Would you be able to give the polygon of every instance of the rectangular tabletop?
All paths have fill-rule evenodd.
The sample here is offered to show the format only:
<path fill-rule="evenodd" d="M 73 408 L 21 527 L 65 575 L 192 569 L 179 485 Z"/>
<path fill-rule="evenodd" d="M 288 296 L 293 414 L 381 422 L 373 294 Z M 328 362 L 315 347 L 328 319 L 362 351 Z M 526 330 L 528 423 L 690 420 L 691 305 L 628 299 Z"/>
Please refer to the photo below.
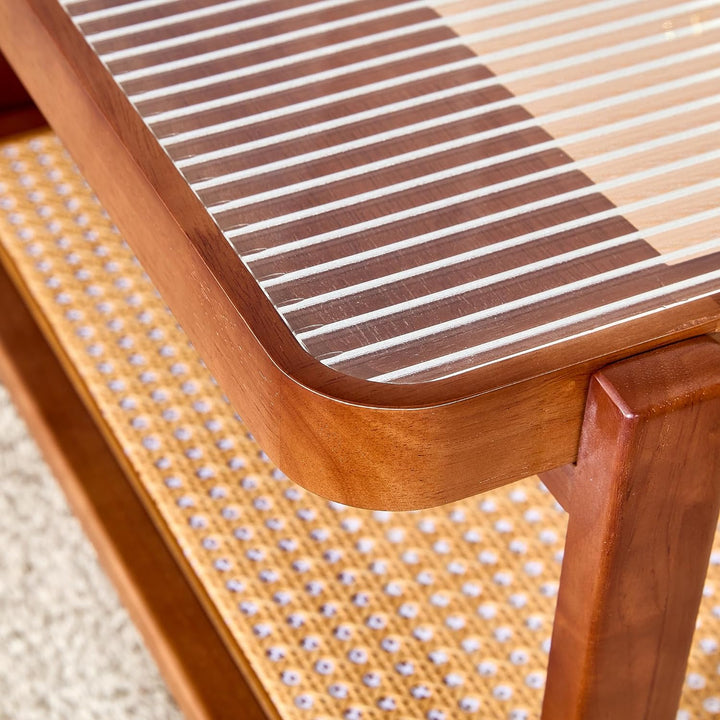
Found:
<path fill-rule="evenodd" d="M 0 9 L 0 46 L 80 165 L 223 386 L 278 463 L 295 479 L 322 493 L 358 504 L 407 507 L 445 501 L 574 459 L 587 379 L 601 364 L 669 341 L 715 329 L 720 315 L 720 174 L 720 1 L 512 0 L 490 3 L 449 0 L 321 0 L 314 2 L 258 0 L 64 0 L 14 0 Z M 386 464 L 388 446 L 402 450 Z"/>

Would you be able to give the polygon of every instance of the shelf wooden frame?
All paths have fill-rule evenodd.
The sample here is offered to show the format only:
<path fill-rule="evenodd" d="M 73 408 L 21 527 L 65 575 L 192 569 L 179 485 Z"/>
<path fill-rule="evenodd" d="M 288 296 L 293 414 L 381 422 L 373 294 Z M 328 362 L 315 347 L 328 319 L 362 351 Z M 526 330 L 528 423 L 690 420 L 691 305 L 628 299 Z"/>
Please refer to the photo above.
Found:
<path fill-rule="evenodd" d="M 180 709 L 189 720 L 220 720 L 237 718 L 240 711 L 247 720 L 278 720 L 279 715 L 201 587 L 179 550 L 136 492 L 138 485 L 122 451 L 109 439 L 101 418 L 87 403 L 87 393 L 78 392 L 80 381 L 76 374 L 72 381 L 64 368 L 72 367 L 58 346 L 59 357 L 52 349 L 47 325 L 43 329 L 26 302 L 6 269 L 7 258 L 1 258 L 0 273 L 0 377 L 22 415 L 96 551 L 101 562 L 160 669 Z"/>

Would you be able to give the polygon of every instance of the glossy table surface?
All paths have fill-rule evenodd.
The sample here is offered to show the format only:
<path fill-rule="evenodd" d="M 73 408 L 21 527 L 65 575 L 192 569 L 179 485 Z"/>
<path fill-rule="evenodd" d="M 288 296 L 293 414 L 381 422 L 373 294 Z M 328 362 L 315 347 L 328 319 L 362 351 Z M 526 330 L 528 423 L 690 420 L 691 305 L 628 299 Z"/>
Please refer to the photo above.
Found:
<path fill-rule="evenodd" d="M 195 192 L 299 342 L 313 356 L 344 373 L 385 383 L 435 380 L 584 333 L 717 290 L 720 282 L 720 181 L 717 170 L 720 153 L 720 3 L 713 1 L 643 3 L 636 0 L 471 2 L 454 0 L 280 2 L 180 0 L 118 3 L 66 1 L 67 11 Z"/>

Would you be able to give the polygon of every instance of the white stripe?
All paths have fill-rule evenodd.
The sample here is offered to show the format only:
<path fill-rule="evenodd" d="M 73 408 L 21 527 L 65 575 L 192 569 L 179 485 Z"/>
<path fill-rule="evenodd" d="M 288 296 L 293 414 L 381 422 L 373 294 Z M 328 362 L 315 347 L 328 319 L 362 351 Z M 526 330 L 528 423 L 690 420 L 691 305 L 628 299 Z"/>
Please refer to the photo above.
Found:
<path fill-rule="evenodd" d="M 302 102 L 288 105 L 274 110 L 268 117 L 294 113 L 306 109 L 336 102 L 341 99 L 369 93 L 440 74 L 480 64 L 479 57 L 473 56 L 456 62 L 438 66 L 369 84 Z M 168 110 L 151 115 L 146 120 L 150 123 L 157 123 L 214 109 L 245 100 L 277 93 L 294 86 L 299 80 L 292 80 L 246 91 Z M 497 3 L 487 8 L 488 12 L 507 12 L 510 6 L 527 7 L 547 1 L 545 0 L 512 0 L 509 2 Z M 250 117 L 260 121 L 266 117 L 266 113 L 259 113 Z M 318 82 L 317 74 L 308 76 L 310 82 Z M 301 83 L 305 83 L 305 78 L 300 78 Z M 661 34 L 661 38 L 665 39 L 665 34 Z M 242 117 L 242 124 L 247 124 Z"/>
<path fill-rule="evenodd" d="M 652 308 L 628 317 L 624 317 L 552 340 L 546 341 L 529 349 L 523 350 L 483 362 L 475 367 L 486 367 L 508 359 L 524 355 L 550 347 L 594 334 L 601 331 L 647 317 L 710 297 L 718 295 L 718 290 L 714 288 L 689 296 L 673 302 L 665 302 L 659 307 Z M 465 372 L 467 370 L 461 370 L 434 379 L 438 380 Z M 708 282 L 715 279 L 714 274 L 707 273 L 704 282 Z M 696 283 L 683 283 L 683 289 L 688 289 Z M 605 308 L 600 308 L 601 315 Z M 649 299 L 645 298 L 637 302 Z"/>
<path fill-rule="evenodd" d="M 426 272 L 516 247 L 563 232 L 577 230 L 604 220 L 680 199 L 720 187 L 720 179 L 712 179 L 640 200 L 635 202 L 588 215 L 538 230 L 512 237 L 489 246 L 474 248 L 467 252 L 424 265 L 417 266 L 418 273 Z M 465 222 L 335 259 L 312 266 L 299 269 L 261 282 L 262 287 L 266 289 L 276 285 L 294 281 L 314 275 L 334 271 L 342 267 L 368 261 L 388 254 L 401 251 L 481 227 L 487 224 L 484 215 Z M 410 277 L 414 268 L 402 271 Z M 298 302 L 311 304 L 313 298 Z M 247 256 L 242 259 L 249 263 Z"/>
<path fill-rule="evenodd" d="M 349 115 L 314 125 L 308 125 L 303 128 L 304 134 L 315 133 L 317 129 L 334 129 L 354 122 L 429 103 L 438 100 L 443 100 L 475 90 L 501 85 L 610 57 L 667 41 L 665 33 L 648 37 L 557 60 L 508 73 L 461 85 L 457 85 Z M 258 113 L 209 125 L 201 126 L 163 138 L 163 144 L 171 145 L 247 126 L 320 107 L 381 90 L 482 64 L 478 56 L 384 80 L 359 87 Z M 203 109 L 219 108 L 217 101 L 211 100 L 206 103 L 172 110 L 150 117 L 148 121 L 151 125 L 165 120 L 195 114 L 193 108 L 203 104 Z M 273 137 L 295 138 L 300 131 L 296 130 Z M 681 36 L 690 34 L 690 28 L 684 28 L 677 33 Z M 232 99 L 239 100 L 244 92 L 220 100 Z M 713 24 L 720 28 L 720 17 Z"/>
<path fill-rule="evenodd" d="M 479 58 L 474 56 L 443 65 L 436 65 L 419 71 L 385 79 L 369 84 L 291 104 L 236 119 L 237 124 L 227 127 L 236 128 L 331 104 L 347 99 L 410 83 L 439 75 L 480 65 Z M 151 126 L 174 119 L 195 115 L 269 94 L 278 93 L 285 89 L 286 83 L 280 83 L 220 97 L 190 105 L 174 108 L 147 116 L 145 120 Z M 190 131 L 171 136 L 173 140 L 179 136 L 183 140 L 206 135 L 221 125 L 199 126 Z"/>
<path fill-rule="evenodd" d="M 366 71 L 396 61 L 408 59 L 431 52 L 462 45 L 462 38 L 455 37 L 425 45 L 417 46 L 398 52 L 370 58 L 317 73 L 296 78 L 258 90 L 258 94 L 271 94 L 278 91 L 298 87 L 323 80 L 337 77 L 361 70 Z M 154 89 L 135 94 L 128 94 L 129 100 L 137 104 L 201 88 L 246 76 L 249 72 L 258 73 L 271 68 L 262 65 L 237 69 L 176 85 Z M 402 28 L 396 31 L 386 33 L 387 38 L 378 38 L 372 35 L 372 41 L 375 42 L 404 35 L 407 28 Z M 308 59 L 312 59 L 336 52 L 323 47 Z M 284 57 L 268 63 L 291 64 Z"/>
<path fill-rule="evenodd" d="M 130 96 L 131 101 L 138 103 L 208 86 L 209 85 L 301 62 L 339 53 L 346 50 L 369 45 L 415 33 L 436 27 L 444 27 L 450 22 L 460 22 L 459 18 L 470 19 L 476 14 L 482 12 L 482 8 L 456 17 L 443 17 L 335 44 L 321 46 L 313 50 L 285 57 L 281 57 L 251 66 L 243 67 L 205 77 L 173 84 Z M 537 17 L 531 21 L 514 23 L 464 37 L 455 37 L 413 49 L 415 54 L 492 38 L 521 31 L 526 31 L 530 27 L 540 27 L 557 23 L 572 17 L 580 17 L 623 5 L 636 3 L 642 0 L 599 0 L 576 8 Z M 366 69 L 368 62 L 353 63 Z M 706 3 L 714 0 L 696 0 L 697 3 Z M 351 66 L 343 67 L 344 73 Z M 388 56 L 382 56 L 387 60 Z"/>
<path fill-rule="evenodd" d="M 112 39 L 169 26 L 180 23 L 215 15 L 222 12 L 226 12 L 257 4 L 263 0 L 227 0 L 218 4 L 191 10 L 163 17 L 155 18 L 145 21 L 86 35 L 86 39 L 93 44 Z"/>
<path fill-rule="evenodd" d="M 468 136 L 446 143 L 448 147 L 450 142 L 460 143 L 473 142 L 470 138 L 478 139 L 519 130 L 581 115 L 589 112 L 605 110 L 611 107 L 625 103 L 629 100 L 636 101 L 679 88 L 686 88 L 692 84 L 719 77 L 720 68 L 683 78 L 642 88 L 588 103 L 582 104 L 534 118 L 505 125 L 499 128 Z M 193 188 L 200 191 L 279 170 L 285 171 L 296 164 L 306 164 L 312 161 L 391 139 L 397 131 L 388 131 L 336 145 L 322 148 L 272 162 L 210 177 L 205 180 L 193 183 Z M 434 122 L 446 125 L 448 116 L 442 116 Z M 394 163 L 398 155 L 387 159 L 387 163 Z M 411 132 L 417 132 L 417 123 L 411 126 Z M 632 74 L 632 66 L 626 70 L 628 75 Z M 434 152 L 431 148 L 440 146 L 436 145 L 428 148 L 428 152 Z M 425 129 L 424 125 L 419 129 Z"/>
<path fill-rule="evenodd" d="M 480 321 L 533 305 L 540 305 L 546 301 L 611 281 L 698 253 L 720 250 L 720 239 L 713 240 L 601 273 L 478 311 L 467 315 L 342 352 L 322 361 L 331 366 L 383 351 L 461 328 Z M 671 293 L 676 289 L 692 286 L 720 276 L 720 269 L 705 274 L 601 306 L 604 314 L 641 302 L 638 298 L 649 299 Z M 472 347 L 475 354 L 533 336 L 541 327 L 544 331 L 580 321 L 570 319 L 595 317 L 601 308 L 594 308 L 559 320 L 546 323 L 536 328 L 516 333 Z M 394 372 L 404 373 L 410 368 L 405 368 Z M 433 363 L 442 360 L 438 358 L 428 362 Z M 426 363 L 418 363 L 414 368 Z"/>
<path fill-rule="evenodd" d="M 323 157 L 433 128 L 482 115 L 500 109 L 546 99 L 636 75 L 708 56 L 720 52 L 720 43 L 714 43 L 671 56 L 667 56 L 568 82 L 553 85 L 531 92 L 425 120 L 315 151 L 313 157 Z M 198 154 L 176 161 L 176 165 L 182 169 L 218 159 L 304 137 L 405 109 L 441 100 L 456 95 L 497 85 L 497 78 L 488 78 L 457 88 L 451 88 L 407 101 L 403 101 L 310 126 Z M 717 68 L 692 77 L 710 79 L 716 76 Z M 175 144 L 175 137 L 161 139 L 162 145 L 167 148 Z M 283 161 L 286 168 L 295 162 L 295 158 L 288 158 Z M 242 172 L 255 174 L 253 168 Z M 645 88 L 633 92 L 644 93 Z M 309 157 L 307 153 L 297 157 Z"/>
<path fill-rule="evenodd" d="M 711 272 L 644 293 L 613 303 L 580 313 L 493 341 L 398 370 L 382 374 L 368 379 L 378 382 L 389 382 L 449 363 L 464 359 L 526 339 L 561 329 L 568 326 L 603 316 L 632 304 L 639 304 L 720 279 L 720 270 Z M 544 342 L 530 348 L 437 377 L 434 381 L 460 374 L 481 367 L 486 367 L 506 360 L 577 339 L 648 316 L 718 294 L 718 288 L 711 289 L 673 302 L 665 302 L 659 307 L 655 307 L 637 314 L 595 326 L 589 329 Z"/>
<path fill-rule="evenodd" d="M 611 189 L 690 167 L 720 158 L 720 149 L 651 168 L 590 185 L 488 215 L 477 218 L 475 228 L 529 212 Z M 408 217 L 438 209 L 446 208 L 457 202 L 455 197 L 451 203 L 444 199 L 416 207 L 329 231 L 324 233 L 244 255 L 243 260 L 248 263 L 289 252 L 386 225 Z M 231 237 L 231 232 L 225 232 L 226 237 Z M 232 232 L 239 233 L 240 227 Z M 444 228 L 443 233 L 451 228 Z"/>
<path fill-rule="evenodd" d="M 217 49 L 165 62 L 144 66 L 140 68 L 115 75 L 115 79 L 121 83 L 152 76 L 225 58 L 331 31 L 358 23 L 367 22 L 427 7 L 425 0 L 413 0 L 389 7 L 302 28 L 277 35 L 269 35 L 260 39 Z M 241 31 L 245 31 L 253 27 L 279 22 L 286 19 L 336 6 L 353 3 L 358 0 L 325 0 L 313 4 L 203 30 L 157 42 L 147 44 L 105 55 L 101 55 L 101 59 L 108 64 L 116 60 L 166 49 Z M 441 0 L 444 4 L 456 0 Z"/>
<path fill-rule="evenodd" d="M 74 22 L 81 24 L 86 23 L 101 19 L 105 19 L 117 16 L 160 6 L 172 4 L 180 0 L 138 0 L 135 2 L 131 2 L 120 5 L 107 7 L 94 11 L 73 15 Z"/>
<path fill-rule="evenodd" d="M 429 208 L 441 209 L 531 183 L 618 160 L 623 160 L 629 156 L 690 139 L 720 130 L 720 121 L 697 128 L 692 128 L 590 157 L 519 176 L 500 182 L 482 186 L 463 193 L 393 213 L 400 220 L 427 213 Z M 358 194 L 246 225 L 231 231 L 237 237 L 317 216 L 350 206 L 355 206 L 383 197 L 473 172 L 526 155 L 525 147 L 495 156 L 368 191 Z M 223 212 L 231 202 L 209 209 L 214 216 Z M 556 147 L 554 139 L 546 145 L 551 148 Z M 383 221 L 385 216 L 381 216 L 375 221 Z"/>
<path fill-rule="evenodd" d="M 409 268 L 387 275 L 313 296 L 277 307 L 278 311 L 284 316 L 346 297 L 357 297 L 367 292 L 375 291 L 384 286 L 399 283 L 412 278 L 438 271 L 444 271 L 456 265 L 497 253 L 505 249 L 581 227 L 591 225 L 612 217 L 622 217 L 636 206 L 648 207 L 666 202 L 668 196 L 678 191 L 654 197 L 649 201 L 641 201 L 625 208 L 621 207 L 582 217 L 582 224 L 572 221 L 504 241 L 470 250 L 463 253 Z M 558 264 L 577 253 L 595 253 L 607 248 L 621 245 L 636 240 L 641 240 L 712 219 L 720 217 L 720 206 L 617 237 L 538 262 L 543 263 Z M 486 285 L 513 278 L 538 264 L 534 263 L 473 281 Z M 266 289 L 271 283 L 260 283 Z M 451 289 L 451 294 L 458 294 Z"/>
<path fill-rule="evenodd" d="M 212 214 L 245 206 L 327 185 L 361 175 L 365 175 L 401 164 L 410 162 L 509 134 L 525 127 L 541 127 L 556 119 L 550 116 L 541 116 L 429 146 L 362 165 L 358 165 L 333 173 L 236 199 L 207 207 Z M 720 103 L 720 94 L 619 121 L 563 137 L 554 137 L 550 140 L 527 145 L 515 150 L 486 158 L 478 162 L 487 163 L 483 167 L 505 162 L 552 149 L 566 149 L 566 146 L 669 118 Z M 608 106 L 601 101 L 572 108 L 578 116 Z M 218 184 L 211 179 L 198 183 L 190 183 L 194 191 L 199 192 Z M 463 167 L 469 167 L 473 163 L 446 171 L 455 174 L 463 173 Z M 683 88 L 687 82 L 683 77 Z"/>
<path fill-rule="evenodd" d="M 331 94 L 236 119 L 237 125 L 227 126 L 234 128 L 333 103 L 362 94 L 366 94 L 452 71 L 483 64 L 489 58 L 474 56 L 454 63 L 438 66 Z M 518 80 L 618 54 L 624 51 L 629 52 L 660 43 L 667 43 L 667 34 L 664 32 L 650 36 L 545 63 L 541 65 L 534 65 L 496 77 L 497 84 L 505 84 L 514 80 Z M 288 81 L 166 110 L 147 117 L 146 121 L 152 124 L 199 113 L 297 87 L 298 83 L 317 82 L 325 78 L 324 72 Z M 223 124 L 207 126 L 173 136 L 174 142 L 206 135 L 216 127 L 224 126 Z M 696 29 L 691 26 L 675 29 L 676 39 L 695 33 Z M 702 23 L 705 32 L 718 27 L 718 18 Z M 602 34 L 604 25 L 594 25 L 595 34 Z M 517 45 L 516 54 L 523 54 L 524 45 Z M 562 44 L 564 36 L 560 36 L 555 39 L 558 45 Z"/>
<path fill-rule="evenodd" d="M 716 8 L 719 0 L 690 0 L 692 1 L 661 9 L 628 17 L 606 23 L 604 32 L 620 32 L 624 30 L 645 23 L 654 22 L 683 13 L 701 10 L 707 8 Z M 553 35 L 527 44 L 524 48 L 522 54 L 535 53 L 556 47 L 557 37 Z M 595 28 L 591 25 L 578 30 L 570 32 L 563 36 L 565 43 L 584 41 L 596 35 Z M 501 50 L 485 55 L 480 55 L 488 62 L 496 62 L 518 56 L 515 46 L 512 45 Z M 691 25 L 692 30 L 697 34 L 697 26 Z"/>
<path fill-rule="evenodd" d="M 421 296 L 414 297 L 409 300 L 338 320 L 303 332 L 296 332 L 297 338 L 302 341 L 366 323 L 374 322 L 382 318 L 414 310 L 427 305 L 435 304 L 456 296 L 462 295 L 526 275 L 554 267 L 607 250 L 615 248 L 659 234 L 720 216 L 720 207 L 708 211 L 653 227 L 648 229 L 640 230 L 579 248 L 523 265 L 519 265 L 507 270 Z"/>

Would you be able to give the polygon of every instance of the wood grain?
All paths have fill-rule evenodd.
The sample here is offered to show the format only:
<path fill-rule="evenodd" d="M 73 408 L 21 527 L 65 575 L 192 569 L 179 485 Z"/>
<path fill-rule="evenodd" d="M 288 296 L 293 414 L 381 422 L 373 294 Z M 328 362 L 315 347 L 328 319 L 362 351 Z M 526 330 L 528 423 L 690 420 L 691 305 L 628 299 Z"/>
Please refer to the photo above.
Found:
<path fill-rule="evenodd" d="M 708 337 L 681 343 L 617 363 L 597 373 L 591 382 L 577 469 L 570 487 L 568 528 L 542 720 L 668 720 L 675 719 L 720 506 L 720 345 Z"/>
<path fill-rule="evenodd" d="M 184 715 L 192 720 L 215 720 L 246 717 L 250 720 L 265 720 L 276 716 L 266 697 L 260 703 L 250 689 L 253 677 L 242 674 L 198 598 L 133 489 L 124 473 L 8 276 L 0 264 L 0 374 L 63 489 L 72 508 L 95 547 L 102 564 L 144 638 Z"/>

